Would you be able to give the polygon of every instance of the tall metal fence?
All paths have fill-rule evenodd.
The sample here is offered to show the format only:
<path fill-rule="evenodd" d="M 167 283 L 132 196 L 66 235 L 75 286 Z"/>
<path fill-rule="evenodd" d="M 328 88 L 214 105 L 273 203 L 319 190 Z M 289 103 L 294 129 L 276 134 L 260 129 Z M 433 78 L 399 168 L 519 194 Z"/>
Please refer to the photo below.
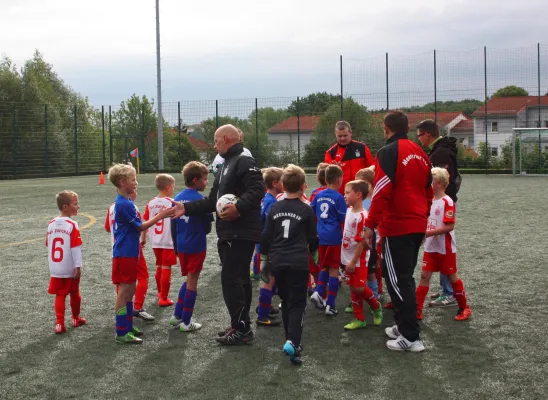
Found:
<path fill-rule="evenodd" d="M 548 45 L 539 45 L 505 50 L 484 48 L 463 52 L 433 51 L 417 55 L 406 56 L 389 54 L 367 59 L 340 58 L 340 92 L 332 95 L 200 101 L 163 102 L 165 170 L 178 171 L 188 161 L 198 159 L 208 163 L 214 158 L 213 135 L 216 127 L 231 122 L 244 132 L 244 144 L 262 166 L 295 163 L 312 169 L 322 160 L 325 150 L 335 142 L 333 128 L 336 120 L 345 119 L 352 125 L 354 138 L 366 142 L 374 154 L 383 144 L 382 119 L 387 110 L 402 109 L 408 113 L 412 138 L 418 121 L 429 118 L 437 121 L 443 134 L 455 138 L 458 144 L 458 155 L 461 168 L 473 172 L 505 172 L 511 169 L 512 155 L 510 141 L 513 128 L 548 128 Z M 147 172 L 158 171 L 157 112 L 152 104 L 142 101 L 118 105 L 92 106 L 85 104 L 45 104 L 0 102 L 0 179 L 43 177 L 95 173 L 107 170 L 111 163 L 133 160 L 129 153 L 138 148 L 141 171 Z M 539 131 L 538 135 L 531 133 L 519 145 L 519 162 L 527 172 L 548 173 L 548 134 Z M 500 93 L 496 91 L 511 85 L 521 88 Z"/>

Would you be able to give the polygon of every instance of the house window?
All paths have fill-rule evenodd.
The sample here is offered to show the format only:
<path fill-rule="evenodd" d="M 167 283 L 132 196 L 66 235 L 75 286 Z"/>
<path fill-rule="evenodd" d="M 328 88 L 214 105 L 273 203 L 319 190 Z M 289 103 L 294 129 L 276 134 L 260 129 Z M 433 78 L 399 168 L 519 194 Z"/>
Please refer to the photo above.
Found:
<path fill-rule="evenodd" d="M 548 120 L 544 120 L 544 127 L 548 127 Z"/>
<path fill-rule="evenodd" d="M 491 132 L 498 132 L 498 122 L 492 122 L 491 125 Z"/>
<path fill-rule="evenodd" d="M 280 147 L 279 146 L 279 140 L 271 140 L 272 145 L 276 148 Z"/>
<path fill-rule="evenodd" d="M 498 147 L 492 147 L 491 150 L 491 156 L 498 156 Z"/>

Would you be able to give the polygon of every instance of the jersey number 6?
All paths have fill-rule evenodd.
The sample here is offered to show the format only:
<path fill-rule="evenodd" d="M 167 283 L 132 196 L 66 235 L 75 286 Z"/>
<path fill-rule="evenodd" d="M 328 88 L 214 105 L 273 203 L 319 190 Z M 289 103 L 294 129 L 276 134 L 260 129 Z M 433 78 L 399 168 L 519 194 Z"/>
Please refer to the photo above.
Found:
<path fill-rule="evenodd" d="M 64 239 L 62 238 L 55 238 L 52 243 L 52 261 L 56 262 L 60 262 L 63 260 L 64 256 L 63 248 L 61 247 L 56 247 L 59 243 L 62 247 L 64 244 Z"/>

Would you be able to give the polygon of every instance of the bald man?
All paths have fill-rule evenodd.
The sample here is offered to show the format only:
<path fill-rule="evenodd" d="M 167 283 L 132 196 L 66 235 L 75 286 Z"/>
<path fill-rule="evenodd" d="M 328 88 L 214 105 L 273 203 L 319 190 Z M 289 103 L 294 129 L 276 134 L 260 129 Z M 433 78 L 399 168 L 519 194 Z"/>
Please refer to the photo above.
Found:
<path fill-rule="evenodd" d="M 218 198 L 226 194 L 232 194 L 238 197 L 237 203 L 226 208 L 216 219 L 216 228 L 218 239 L 218 250 L 222 265 L 221 280 L 224 300 L 231 318 L 231 326 L 220 333 L 217 341 L 224 345 L 247 344 L 254 338 L 249 315 L 252 295 L 252 289 L 249 273 L 249 268 L 255 245 L 260 239 L 261 230 L 260 217 L 260 204 L 265 192 L 265 187 L 261 172 L 257 167 L 254 158 L 243 155 L 243 145 L 240 141 L 240 135 L 237 128 L 232 125 L 223 125 L 215 131 L 214 147 L 225 160 L 216 176 L 211 190 L 208 196 L 202 200 L 188 203 L 176 203 L 175 208 L 175 217 L 202 215 L 216 211 L 216 203 Z"/>
<path fill-rule="evenodd" d="M 209 168 L 211 172 L 215 175 L 221 167 L 224 162 L 224 158 L 218 153 Z M 247 156 L 252 157 L 251 153 L 247 148 L 243 147 L 243 155 Z M 239 138 L 239 142 L 243 144 L 243 132 L 239 129 L 238 128 Z"/>

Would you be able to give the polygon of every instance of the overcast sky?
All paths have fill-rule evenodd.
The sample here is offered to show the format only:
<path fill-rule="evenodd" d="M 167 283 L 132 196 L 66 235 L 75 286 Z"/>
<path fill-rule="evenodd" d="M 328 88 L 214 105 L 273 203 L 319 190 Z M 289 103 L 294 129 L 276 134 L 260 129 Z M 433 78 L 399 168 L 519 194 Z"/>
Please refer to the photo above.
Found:
<path fill-rule="evenodd" d="M 291 96 L 301 96 L 316 91 L 339 92 L 339 55 L 350 58 L 372 58 L 388 52 L 396 59 L 399 55 L 424 53 L 433 49 L 458 51 L 478 49 L 485 45 L 489 48 L 533 47 L 537 42 L 548 44 L 545 0 L 512 1 L 504 0 L 396 0 L 372 2 L 361 0 L 280 0 L 274 1 L 240 0 L 226 1 L 208 0 L 194 1 L 160 0 L 163 88 L 163 101 Z M 117 104 L 134 93 L 156 97 L 155 16 L 155 0 L 0 0 L 0 52 L 10 57 L 19 65 L 32 56 L 34 49 L 39 49 L 65 81 L 95 104 Z M 359 81 L 350 79 L 350 84 L 358 85 Z"/>

